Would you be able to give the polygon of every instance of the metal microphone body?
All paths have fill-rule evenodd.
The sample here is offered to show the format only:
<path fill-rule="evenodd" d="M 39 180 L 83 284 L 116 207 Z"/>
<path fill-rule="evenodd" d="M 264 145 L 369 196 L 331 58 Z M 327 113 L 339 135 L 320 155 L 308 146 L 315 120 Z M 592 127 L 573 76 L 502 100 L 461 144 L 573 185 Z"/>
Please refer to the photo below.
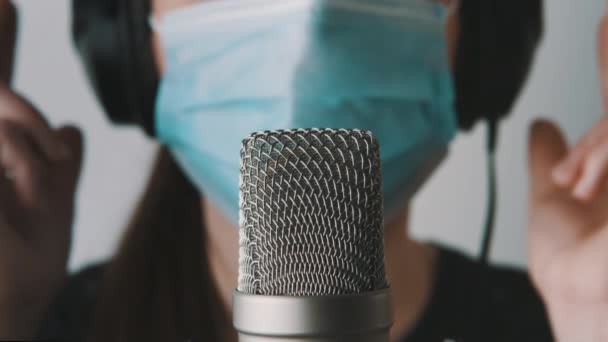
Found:
<path fill-rule="evenodd" d="M 382 200 L 379 149 L 377 141 L 370 132 L 339 129 L 300 129 L 284 131 L 272 131 L 256 133 L 244 140 L 241 152 L 239 272 L 238 285 L 233 297 L 233 320 L 241 342 L 272 342 L 276 341 L 297 342 L 387 342 L 392 321 L 390 292 L 384 269 Z"/>
<path fill-rule="evenodd" d="M 358 295 L 290 297 L 284 296 L 270 296 L 248 295 L 235 291 L 234 296 L 234 324 L 239 332 L 239 342 L 245 342 L 285 341 L 296 342 L 312 341 L 321 342 L 387 342 L 389 338 L 389 331 L 392 321 L 390 306 L 390 294 L 388 290 Z"/>

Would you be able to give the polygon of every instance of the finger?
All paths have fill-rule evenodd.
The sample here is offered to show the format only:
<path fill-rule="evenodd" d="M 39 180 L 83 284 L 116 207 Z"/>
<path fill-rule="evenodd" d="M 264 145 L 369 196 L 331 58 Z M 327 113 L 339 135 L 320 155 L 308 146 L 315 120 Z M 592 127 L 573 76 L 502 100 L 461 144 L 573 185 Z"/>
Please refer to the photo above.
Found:
<path fill-rule="evenodd" d="M 0 226 L 11 231 L 17 226 L 19 222 L 23 222 L 23 208 L 20 197 L 17 193 L 14 177 L 8 177 L 4 175 L 4 170 L 0 166 Z M 4 149 L 0 147 L 0 156 Z M 18 234 L 20 232 L 12 232 Z M 17 238 L 17 235 L 12 236 Z"/>
<path fill-rule="evenodd" d="M 563 159 L 567 152 L 567 143 L 560 129 L 554 124 L 546 120 L 538 120 L 533 125 L 530 132 L 529 145 L 529 161 L 532 195 L 537 198 L 543 197 L 556 191 L 560 190 L 552 180 L 551 176 L 553 168 Z"/>
<path fill-rule="evenodd" d="M 5 0 L 0 0 L 0 81 L 8 85 L 11 81 L 13 72 L 13 67 L 16 41 L 17 31 L 17 12 L 11 1 Z"/>
<path fill-rule="evenodd" d="M 13 212 L 17 209 L 16 205 L 17 199 L 15 191 L 14 183 L 12 180 L 13 177 L 10 173 L 11 171 L 5 168 L 5 167 L 2 163 L 2 156 L 5 154 L 6 146 L 0 144 L 0 214 L 3 213 L 5 214 Z"/>
<path fill-rule="evenodd" d="M 47 122 L 37 109 L 29 102 L 6 87 L 0 84 L 0 119 L 8 120 L 16 123 L 28 131 L 28 134 L 32 136 L 36 147 L 43 152 L 47 159 L 55 161 L 63 159 L 68 157 L 69 148 L 62 143 L 61 139 L 58 138 Z"/>
<path fill-rule="evenodd" d="M 42 178 L 48 168 L 47 164 L 34 149 L 31 139 L 28 139 L 26 132 L 19 126 L 9 121 L 0 121 L 0 146 L 2 146 L 2 154 L 0 162 L 5 170 L 8 170 L 11 174 L 11 180 L 14 184 L 16 194 L 22 205 L 27 208 L 35 207 L 41 198 L 45 193 L 44 183 Z"/>
<path fill-rule="evenodd" d="M 81 132 L 78 128 L 71 126 L 66 126 L 59 129 L 57 133 L 60 139 L 64 142 L 66 146 L 70 146 L 70 157 L 57 163 L 55 171 L 58 175 L 61 189 L 65 189 L 64 193 L 72 196 L 78 182 L 82 166 L 84 140 Z"/>
<path fill-rule="evenodd" d="M 598 54 L 598 62 L 600 71 L 600 75 L 602 94 L 604 106 L 604 112 L 608 114 L 608 15 L 604 15 L 601 20 L 598 32 L 598 40 L 597 44 Z"/>
<path fill-rule="evenodd" d="M 594 127 L 594 128 L 581 139 L 561 162 L 555 168 L 552 175 L 554 181 L 559 185 L 566 188 L 572 187 L 575 185 L 582 174 L 583 165 L 589 152 L 593 150 L 594 147 L 603 141 L 604 137 L 608 135 L 608 116 L 604 116 Z"/>
<path fill-rule="evenodd" d="M 568 188 L 574 186 L 578 177 L 580 176 L 582 163 L 587 152 L 587 146 L 581 144 L 577 144 L 562 162 L 555 167 L 551 175 L 554 182 L 558 185 L 564 188 Z"/>
<path fill-rule="evenodd" d="M 605 141 L 597 146 L 589 153 L 587 155 L 584 162 L 581 176 L 573 190 L 574 197 L 583 201 L 591 201 L 602 191 L 608 177 L 608 138 Z"/>

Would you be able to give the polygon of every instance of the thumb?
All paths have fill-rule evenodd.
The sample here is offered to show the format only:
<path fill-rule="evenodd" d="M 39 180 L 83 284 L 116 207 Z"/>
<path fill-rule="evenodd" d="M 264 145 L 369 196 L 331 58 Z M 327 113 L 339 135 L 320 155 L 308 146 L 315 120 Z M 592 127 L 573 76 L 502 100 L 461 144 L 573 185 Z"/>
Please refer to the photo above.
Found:
<path fill-rule="evenodd" d="M 533 125 L 530 131 L 529 146 L 529 168 L 532 194 L 535 198 L 544 197 L 555 192 L 560 191 L 558 185 L 554 183 L 552 173 L 555 166 L 567 155 L 568 147 L 566 140 L 559 127 L 547 120 L 538 120 Z"/>
<path fill-rule="evenodd" d="M 77 127 L 71 126 L 66 126 L 58 129 L 57 134 L 64 144 L 69 147 L 69 158 L 59 162 L 57 173 L 61 174 L 61 186 L 66 186 L 69 194 L 72 194 L 76 187 L 81 172 L 84 146 L 84 139 L 82 133 Z"/>

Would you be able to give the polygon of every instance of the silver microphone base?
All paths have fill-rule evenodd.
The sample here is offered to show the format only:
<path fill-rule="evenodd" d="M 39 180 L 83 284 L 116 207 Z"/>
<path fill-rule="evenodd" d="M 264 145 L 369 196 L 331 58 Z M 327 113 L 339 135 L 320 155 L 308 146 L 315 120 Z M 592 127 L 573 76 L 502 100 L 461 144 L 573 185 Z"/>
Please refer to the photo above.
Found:
<path fill-rule="evenodd" d="M 247 295 L 234 290 L 233 299 L 233 313 L 234 325 L 239 334 L 239 342 L 274 342 L 278 341 L 297 342 L 388 342 L 390 329 L 393 323 L 390 290 L 385 290 L 358 295 L 298 297 Z"/>

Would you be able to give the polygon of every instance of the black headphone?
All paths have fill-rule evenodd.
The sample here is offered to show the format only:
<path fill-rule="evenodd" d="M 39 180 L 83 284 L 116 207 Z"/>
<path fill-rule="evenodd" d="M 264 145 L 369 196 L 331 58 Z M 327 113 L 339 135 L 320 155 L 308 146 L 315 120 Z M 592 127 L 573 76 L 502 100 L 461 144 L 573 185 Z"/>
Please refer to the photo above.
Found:
<path fill-rule="evenodd" d="M 495 123 L 509 114 L 527 78 L 537 48 L 543 33 L 543 12 L 542 0 L 460 0 L 460 40 L 456 57 L 455 77 L 456 87 L 456 107 L 460 128 L 469 129 L 478 121 L 483 118 Z"/>
<path fill-rule="evenodd" d="M 74 42 L 97 97 L 111 121 L 121 124 L 136 124 L 143 128 L 147 134 L 154 136 L 154 109 L 159 77 L 153 54 L 151 37 L 152 33 L 149 23 L 150 0 L 72 0 L 72 31 Z"/>
<path fill-rule="evenodd" d="M 496 123 L 509 113 L 526 79 L 543 31 L 542 0 L 460 0 L 460 33 L 455 67 L 456 107 L 460 128 L 467 130 L 483 118 Z M 151 28 L 149 24 L 150 0 L 73 0 L 73 38 L 98 99 L 113 122 L 123 124 L 136 124 L 143 128 L 149 135 L 154 136 L 154 109 L 159 76 L 153 57 Z"/>

